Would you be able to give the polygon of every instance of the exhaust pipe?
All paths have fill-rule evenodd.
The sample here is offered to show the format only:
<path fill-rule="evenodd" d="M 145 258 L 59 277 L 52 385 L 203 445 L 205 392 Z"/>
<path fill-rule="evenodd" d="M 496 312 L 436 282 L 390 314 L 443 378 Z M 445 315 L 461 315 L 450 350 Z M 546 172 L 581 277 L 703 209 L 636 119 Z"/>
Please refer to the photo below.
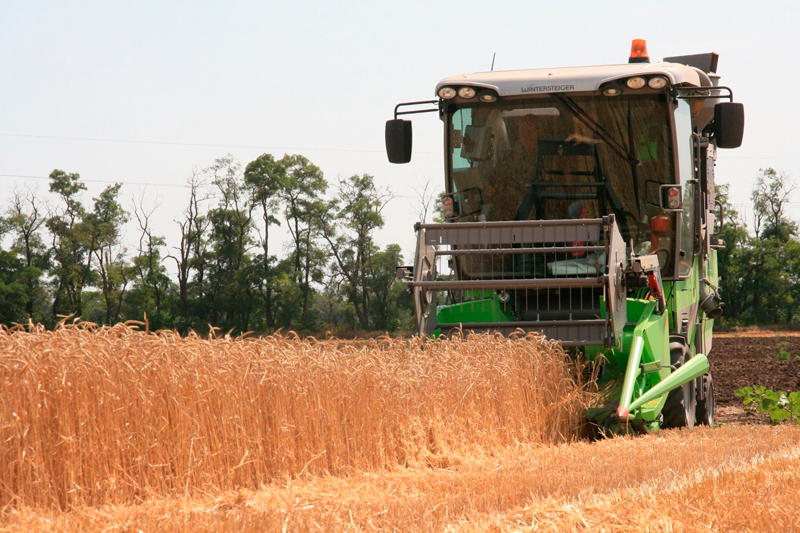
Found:
<path fill-rule="evenodd" d="M 717 319 L 723 312 L 722 307 L 723 303 L 715 290 L 709 291 L 710 284 L 707 280 L 703 279 L 700 284 L 699 289 L 700 302 L 699 304 L 702 309 L 710 319 Z"/>

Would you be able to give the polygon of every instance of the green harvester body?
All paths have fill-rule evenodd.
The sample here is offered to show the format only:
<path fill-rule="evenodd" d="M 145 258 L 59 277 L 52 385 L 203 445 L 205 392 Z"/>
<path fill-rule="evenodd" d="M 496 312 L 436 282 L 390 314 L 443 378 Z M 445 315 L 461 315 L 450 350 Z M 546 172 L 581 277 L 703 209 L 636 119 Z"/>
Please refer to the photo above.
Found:
<path fill-rule="evenodd" d="M 678 57 L 651 64 L 639 54 L 627 64 L 559 69 L 542 69 L 466 74 L 443 79 L 436 88 L 437 100 L 400 104 L 385 129 L 389 161 L 407 163 L 411 156 L 411 122 L 397 116 L 428 111 L 437 112 L 444 125 L 446 181 L 437 223 L 418 223 L 415 264 L 397 269 L 413 294 L 420 335 L 432 336 L 494 332 L 507 335 L 539 331 L 585 361 L 600 386 L 611 393 L 608 404 L 587 414 L 599 426 L 617 431 L 645 430 L 713 423 L 714 395 L 707 354 L 711 348 L 713 323 L 723 310 L 718 292 L 717 249 L 725 244 L 716 238 L 723 215 L 714 195 L 714 168 L 718 148 L 736 148 L 741 142 L 744 120 L 742 104 L 733 103 L 732 90 L 718 84 L 716 53 Z"/>

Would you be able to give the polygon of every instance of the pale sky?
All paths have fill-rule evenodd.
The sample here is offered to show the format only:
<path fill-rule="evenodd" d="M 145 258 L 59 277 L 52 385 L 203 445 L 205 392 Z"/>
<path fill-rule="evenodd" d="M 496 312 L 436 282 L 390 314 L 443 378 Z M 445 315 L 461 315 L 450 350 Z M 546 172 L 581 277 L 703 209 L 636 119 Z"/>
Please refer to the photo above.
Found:
<path fill-rule="evenodd" d="M 332 186 L 338 178 L 368 172 L 397 195 L 384 212 L 387 224 L 377 237 L 381 244 L 399 243 L 411 261 L 416 187 L 428 179 L 437 191 L 443 188 L 442 125 L 434 114 L 414 116 L 414 156 L 408 165 L 390 165 L 383 146 L 384 125 L 398 102 L 432 99 L 436 83 L 447 75 L 488 70 L 496 52 L 495 70 L 626 63 L 632 38 L 646 38 L 651 59 L 712 51 L 720 54 L 718 74 L 746 109 L 745 142 L 740 149 L 719 151 L 717 182 L 732 184 L 733 200 L 746 210 L 757 169 L 770 166 L 787 172 L 800 182 L 800 107 L 795 96 L 800 80 L 800 3 L 792 1 L 755 2 L 486 2 L 464 1 L 436 2 L 148 2 L 45 2 L 0 0 L 0 205 L 6 206 L 14 187 L 37 187 L 45 195 L 53 168 L 79 173 L 90 188 L 83 201 L 87 204 L 109 183 L 123 182 L 121 200 L 126 207 L 144 191 L 150 206 L 162 202 L 153 219 L 155 230 L 176 245 L 174 218 L 179 218 L 186 199 L 185 182 L 194 167 L 205 167 L 229 152 L 245 165 L 260 154 L 303 154 L 320 167 Z M 800 218 L 800 191 L 792 200 L 793 217 Z M 137 232 L 130 226 L 127 237 L 133 241 Z"/>

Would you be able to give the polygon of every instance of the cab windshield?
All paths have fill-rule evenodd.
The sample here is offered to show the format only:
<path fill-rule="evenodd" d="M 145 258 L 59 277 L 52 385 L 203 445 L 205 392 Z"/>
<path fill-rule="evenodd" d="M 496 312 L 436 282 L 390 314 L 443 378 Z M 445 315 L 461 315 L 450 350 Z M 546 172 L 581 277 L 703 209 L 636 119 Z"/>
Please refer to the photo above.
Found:
<path fill-rule="evenodd" d="M 664 273 L 668 274 L 675 229 L 674 214 L 663 211 L 658 205 L 660 184 L 675 183 L 673 150 L 668 105 L 663 95 L 565 97 L 556 96 L 488 105 L 462 106 L 447 114 L 450 192 L 459 192 L 463 207 L 455 216 L 456 221 L 496 221 L 595 218 L 614 213 L 623 237 L 636 253 L 657 253 Z"/>

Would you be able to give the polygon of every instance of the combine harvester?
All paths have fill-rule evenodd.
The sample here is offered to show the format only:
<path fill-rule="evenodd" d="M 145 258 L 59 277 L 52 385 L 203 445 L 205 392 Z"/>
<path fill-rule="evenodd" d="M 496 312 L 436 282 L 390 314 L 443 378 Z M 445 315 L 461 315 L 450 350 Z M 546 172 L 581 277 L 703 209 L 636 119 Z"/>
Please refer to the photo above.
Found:
<path fill-rule="evenodd" d="M 457 330 L 480 332 L 497 331 L 507 335 L 518 330 L 540 332 L 590 361 L 599 381 L 613 389 L 613 403 L 590 414 L 600 426 L 644 430 L 714 423 L 714 389 L 706 355 L 711 348 L 713 322 L 722 312 L 718 291 L 717 248 L 724 246 L 714 232 L 722 221 L 721 204 L 714 199 L 714 169 L 717 149 L 741 146 L 745 116 L 742 104 L 734 103 L 731 89 L 718 84 L 716 53 L 667 58 L 650 64 L 644 40 L 634 40 L 628 64 L 476 73 L 447 77 L 436 86 L 437 100 L 400 103 L 386 126 L 386 150 L 392 164 L 411 161 L 412 123 L 398 116 L 437 111 L 444 124 L 446 190 L 441 207 L 443 223 L 415 225 L 418 241 L 414 265 L 397 269 L 413 293 L 420 335 L 447 335 Z"/>

